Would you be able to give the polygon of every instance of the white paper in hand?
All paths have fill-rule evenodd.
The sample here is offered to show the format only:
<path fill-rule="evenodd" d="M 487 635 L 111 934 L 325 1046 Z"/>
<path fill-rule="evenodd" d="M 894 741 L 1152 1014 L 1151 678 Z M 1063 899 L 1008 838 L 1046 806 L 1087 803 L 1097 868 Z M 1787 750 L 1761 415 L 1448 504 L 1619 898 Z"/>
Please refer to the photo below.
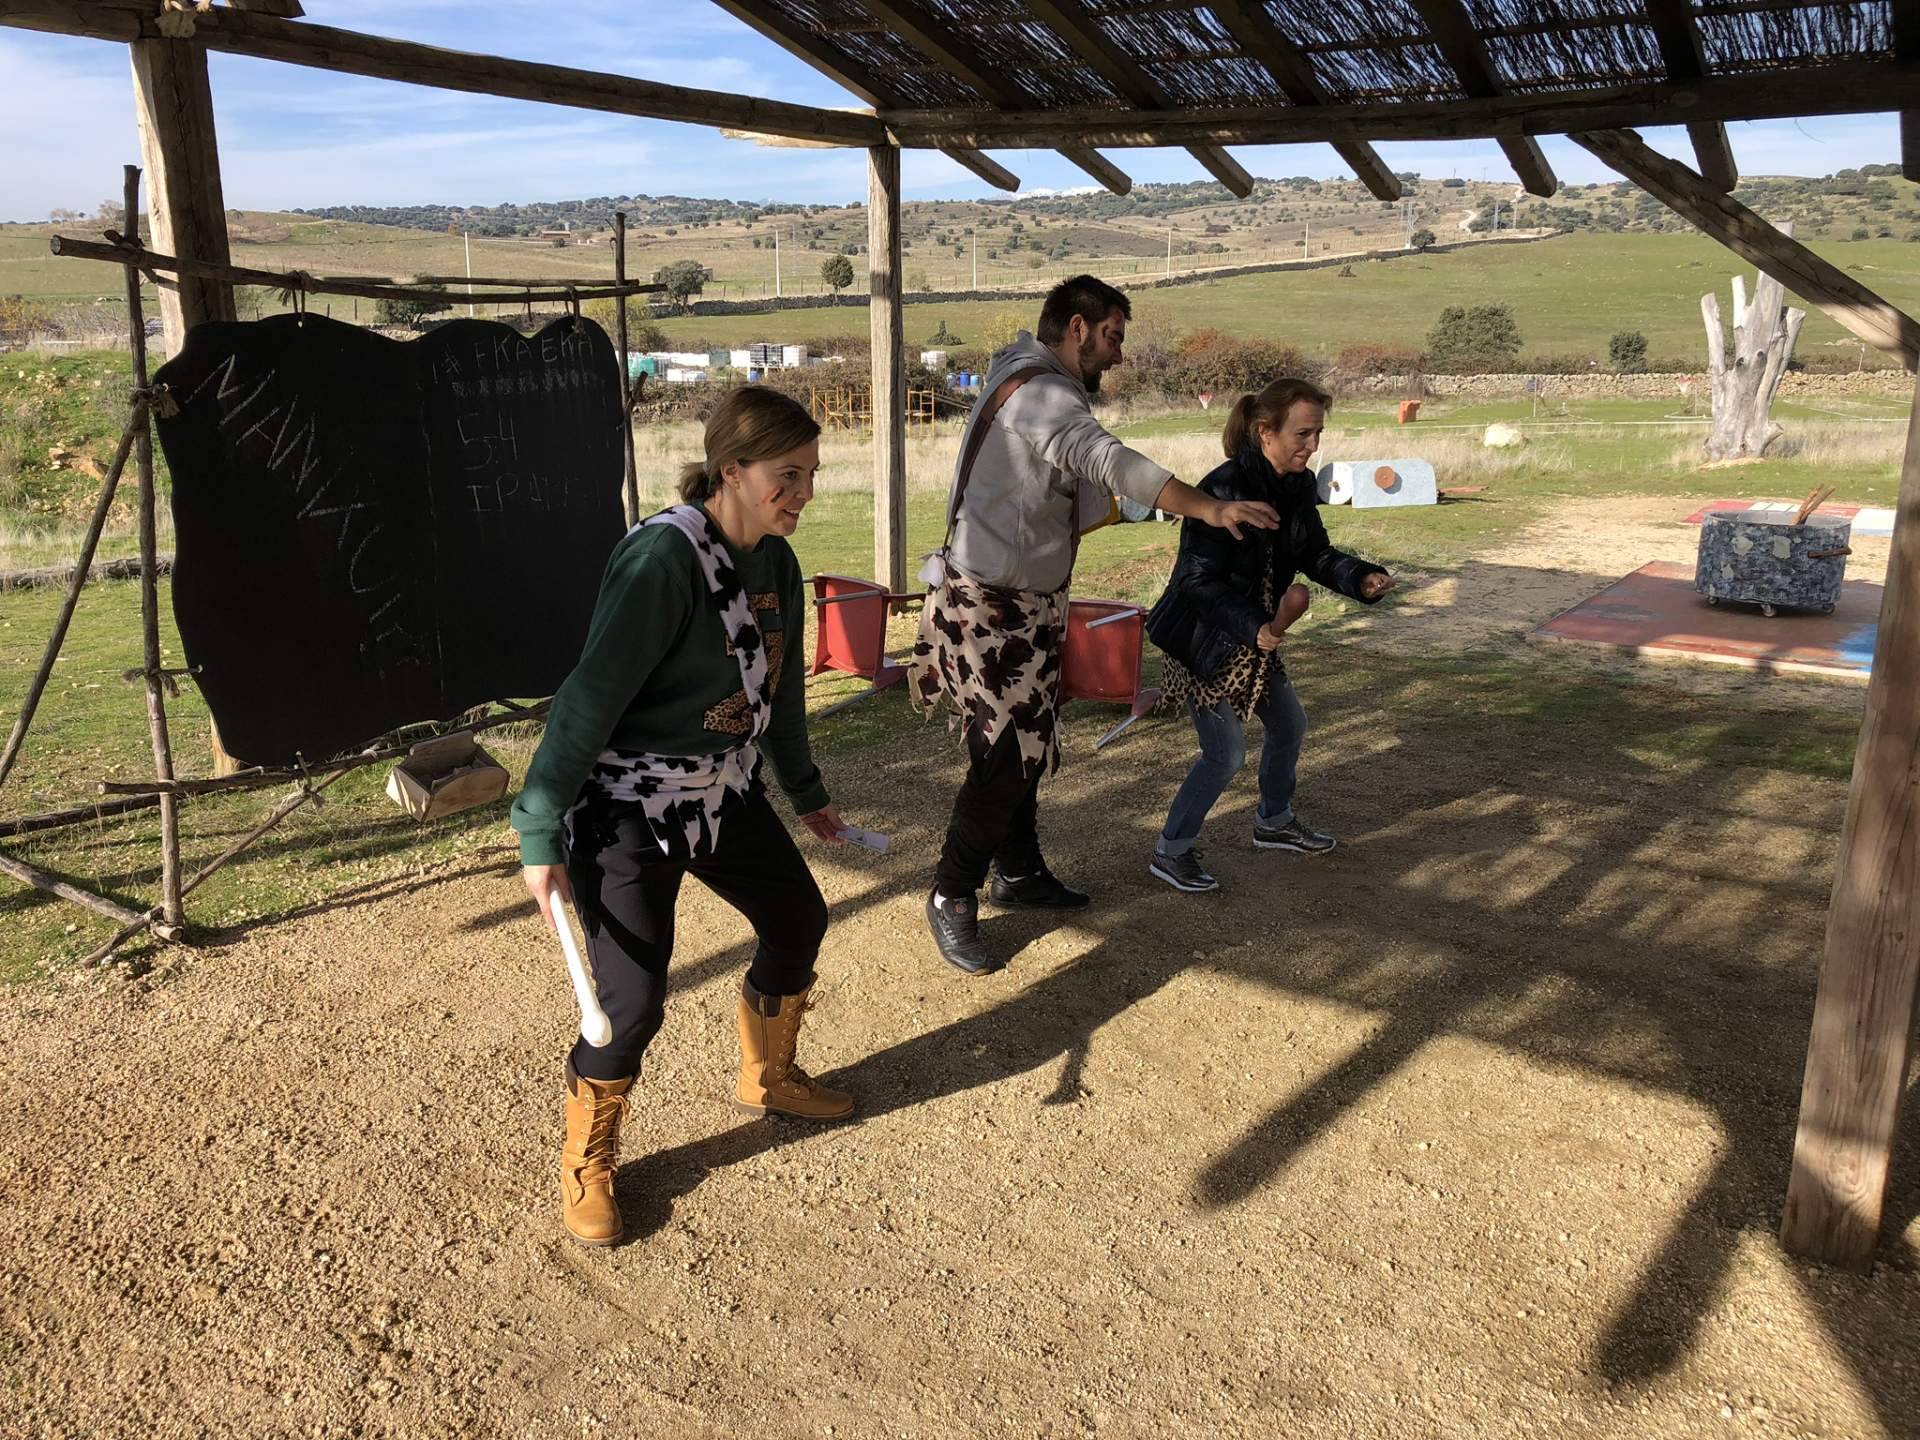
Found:
<path fill-rule="evenodd" d="M 889 848 L 889 838 L 884 834 L 850 826 L 837 832 L 842 839 L 865 847 L 879 853 L 886 853 Z"/>
<path fill-rule="evenodd" d="M 574 915 L 556 887 L 549 892 L 550 902 L 580 1013 L 580 1034 L 591 1047 L 604 1048 L 612 1039 L 612 1025 L 598 1001 L 595 988 L 574 936 Z"/>

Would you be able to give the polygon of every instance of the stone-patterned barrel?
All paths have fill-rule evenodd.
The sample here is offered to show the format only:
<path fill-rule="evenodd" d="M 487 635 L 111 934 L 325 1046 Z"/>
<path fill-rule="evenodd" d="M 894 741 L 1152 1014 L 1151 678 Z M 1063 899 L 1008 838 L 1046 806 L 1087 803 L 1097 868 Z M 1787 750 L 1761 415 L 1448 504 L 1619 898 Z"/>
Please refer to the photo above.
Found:
<path fill-rule="evenodd" d="M 1776 607 L 1831 612 L 1840 597 L 1850 539 L 1851 520 L 1819 516 L 1795 525 L 1789 513 L 1758 511 L 1716 511 L 1704 516 L 1700 531 L 1695 588 L 1712 603 L 1729 601 L 1758 604 L 1770 615 Z"/>

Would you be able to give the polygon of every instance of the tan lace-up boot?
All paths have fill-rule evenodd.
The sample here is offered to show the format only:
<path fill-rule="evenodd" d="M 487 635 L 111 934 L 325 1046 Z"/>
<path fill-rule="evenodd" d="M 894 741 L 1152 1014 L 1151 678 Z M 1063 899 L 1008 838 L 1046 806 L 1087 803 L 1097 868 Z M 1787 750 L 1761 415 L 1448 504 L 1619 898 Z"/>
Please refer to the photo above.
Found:
<path fill-rule="evenodd" d="M 566 1132 L 562 1158 L 563 1221 L 570 1234 L 580 1243 L 596 1246 L 612 1246 L 622 1238 L 623 1224 L 614 1196 L 614 1172 L 619 1158 L 620 1128 L 633 1080 L 599 1081 L 577 1075 L 570 1061 L 567 1066 Z"/>
<path fill-rule="evenodd" d="M 795 1061 L 798 1033 L 811 991 L 785 997 L 763 996 L 748 982 L 744 982 L 737 1015 L 742 1057 L 736 1088 L 736 1102 L 740 1108 L 756 1114 L 777 1113 L 818 1120 L 839 1119 L 851 1115 L 855 1107 L 853 1096 L 828 1088 L 811 1078 Z"/>

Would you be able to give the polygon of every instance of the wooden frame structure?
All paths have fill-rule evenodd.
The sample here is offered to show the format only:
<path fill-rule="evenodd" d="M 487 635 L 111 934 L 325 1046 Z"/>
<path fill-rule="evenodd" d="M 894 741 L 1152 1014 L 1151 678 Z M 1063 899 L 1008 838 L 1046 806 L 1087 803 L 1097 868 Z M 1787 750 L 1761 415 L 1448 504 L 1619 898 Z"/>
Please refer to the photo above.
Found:
<path fill-rule="evenodd" d="M 716 4 L 838 82 L 871 110 L 832 110 L 379 38 L 303 22 L 298 0 L 237 0 L 202 11 L 190 0 L 0 0 L 0 23 L 124 43 L 131 49 L 157 250 L 179 258 L 182 280 L 163 308 L 170 332 L 231 312 L 217 146 L 205 54 L 216 51 L 411 83 L 868 150 L 875 436 L 875 577 L 891 591 L 905 589 L 904 363 L 899 228 L 901 148 L 937 149 L 999 188 L 1020 182 L 984 149 L 1055 148 L 1117 194 L 1131 183 L 1097 148 L 1183 146 L 1232 193 L 1245 194 L 1252 181 L 1225 148 L 1234 144 L 1330 143 L 1379 199 L 1395 199 L 1399 186 L 1370 145 L 1379 140 L 1494 138 L 1529 191 L 1551 195 L 1558 184 L 1534 137 L 1564 133 L 1861 339 L 1920 369 L 1920 325 L 1731 198 L 1737 173 L 1724 122 L 1802 115 L 1900 112 L 1903 174 L 1920 182 L 1920 0 L 1544 0 L 1519 12 L 1449 0 L 1372 7 L 1355 0 L 715 0 Z M 1863 1267 L 1875 1244 L 1920 983 L 1920 404 L 1902 472 L 1886 597 L 1838 864 L 1782 1235 L 1790 1249 Z M 1653 152 L 1631 127 L 1685 124 L 1698 169 Z M 148 692 L 160 683 L 149 627 Z"/>

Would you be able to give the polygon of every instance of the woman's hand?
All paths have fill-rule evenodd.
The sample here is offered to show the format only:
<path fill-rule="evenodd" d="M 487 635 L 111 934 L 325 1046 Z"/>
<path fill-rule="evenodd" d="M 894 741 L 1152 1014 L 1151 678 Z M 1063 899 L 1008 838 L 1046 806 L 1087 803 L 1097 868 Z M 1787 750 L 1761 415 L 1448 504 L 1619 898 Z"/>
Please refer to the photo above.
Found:
<path fill-rule="evenodd" d="M 1360 592 L 1363 599 L 1376 600 L 1396 587 L 1397 581 L 1391 574 L 1376 571 L 1368 574 L 1361 582 Z"/>
<path fill-rule="evenodd" d="M 1283 637 L 1280 633 L 1276 633 L 1271 623 L 1262 625 L 1257 633 L 1256 642 L 1259 649 L 1263 652 L 1269 652 L 1276 649 L 1281 645 Z"/>
<path fill-rule="evenodd" d="M 535 899 L 541 913 L 551 928 L 558 934 L 560 919 L 554 912 L 550 900 L 550 892 L 557 889 L 561 897 L 571 905 L 573 899 L 568 875 L 564 865 L 529 865 L 522 868 L 523 882 Z"/>
<path fill-rule="evenodd" d="M 1215 500 L 1213 513 L 1207 522 L 1218 528 L 1225 528 L 1237 541 L 1245 538 L 1241 527 L 1250 526 L 1260 529 L 1276 529 L 1280 525 L 1276 509 L 1263 502 L 1235 501 L 1221 501 Z"/>
<path fill-rule="evenodd" d="M 846 843 L 840 832 L 849 828 L 834 805 L 830 804 L 817 810 L 800 816 L 800 820 L 817 839 L 830 844 L 842 844 Z"/>

